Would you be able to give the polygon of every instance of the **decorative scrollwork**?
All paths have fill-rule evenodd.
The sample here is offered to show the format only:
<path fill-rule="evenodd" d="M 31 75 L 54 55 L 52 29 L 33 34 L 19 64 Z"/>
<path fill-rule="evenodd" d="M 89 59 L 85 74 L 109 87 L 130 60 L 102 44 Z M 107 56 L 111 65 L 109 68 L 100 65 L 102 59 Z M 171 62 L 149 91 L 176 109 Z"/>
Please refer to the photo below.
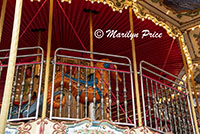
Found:
<path fill-rule="evenodd" d="M 28 123 L 29 124 L 22 125 L 22 126 L 18 128 L 18 134 L 30 134 L 30 132 L 28 132 L 32 129 L 32 125 Z"/>
<path fill-rule="evenodd" d="M 53 126 L 54 132 L 53 130 L 53 134 L 65 134 L 65 131 L 67 127 L 63 124 L 61 123 L 55 123 Z"/>

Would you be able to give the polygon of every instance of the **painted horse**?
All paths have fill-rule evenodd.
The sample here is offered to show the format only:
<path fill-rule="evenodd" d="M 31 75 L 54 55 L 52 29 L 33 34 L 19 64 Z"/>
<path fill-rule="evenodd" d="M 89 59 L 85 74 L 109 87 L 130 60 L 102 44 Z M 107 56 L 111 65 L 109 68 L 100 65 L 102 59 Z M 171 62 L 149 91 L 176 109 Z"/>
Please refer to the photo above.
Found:
<path fill-rule="evenodd" d="M 93 100 L 93 92 L 94 92 L 93 88 L 94 82 L 95 82 L 96 88 L 95 90 L 96 94 L 96 101 L 100 101 L 101 97 L 105 97 L 104 98 L 108 96 L 108 90 L 109 76 L 108 71 L 104 70 L 103 71 L 102 76 L 103 74 L 103 88 L 104 86 L 103 96 L 101 96 L 101 70 L 95 70 L 95 76 L 93 72 L 87 76 L 89 77 L 87 82 L 88 86 L 87 90 L 88 92 L 88 102 L 92 102 Z M 85 87 L 86 81 L 82 80 L 79 80 L 80 86 L 80 95 L 79 93 L 80 99 L 80 103 L 85 103 Z M 55 93 L 59 91 L 61 89 L 59 89 L 62 78 L 62 73 L 60 72 L 59 71 L 55 77 L 54 86 L 54 91 Z M 95 67 L 105 69 L 117 69 L 117 66 L 109 63 L 97 62 L 95 66 Z M 71 78 L 71 92 L 74 97 L 78 96 L 77 95 L 77 85 L 78 81 L 76 78 L 72 77 Z M 55 94 L 54 93 L 53 107 L 55 108 L 59 108 L 60 106 L 60 94 L 55 96 Z M 69 89 L 69 86 L 70 78 L 69 74 L 65 73 L 63 80 L 64 82 L 64 89 Z M 48 103 L 50 106 L 51 102 L 51 96 L 52 86 L 52 82 L 50 82 L 48 88 Z M 115 79 L 116 77 L 116 72 L 112 72 L 111 70 L 110 76 Z M 62 105 L 63 107 L 66 103 L 66 99 L 67 98 L 63 97 L 62 101 Z M 122 79 L 120 77 L 118 73 L 117 74 L 118 79 L 121 83 Z M 111 62 L 111 60 L 107 59 L 103 59 L 101 60 Z M 95 77 L 95 81 L 94 80 L 94 75 Z"/>

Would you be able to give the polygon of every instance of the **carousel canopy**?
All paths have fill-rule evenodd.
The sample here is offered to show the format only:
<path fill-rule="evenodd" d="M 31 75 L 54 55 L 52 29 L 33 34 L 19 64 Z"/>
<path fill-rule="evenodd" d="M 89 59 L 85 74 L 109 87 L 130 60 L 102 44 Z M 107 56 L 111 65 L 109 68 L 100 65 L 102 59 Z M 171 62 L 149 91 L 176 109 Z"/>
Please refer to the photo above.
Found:
<path fill-rule="evenodd" d="M 121 13 L 112 10 L 112 8 L 102 3 L 98 3 L 96 2 L 92 4 L 91 2 L 83 0 L 73 0 L 71 4 L 67 2 L 60 2 L 59 0 L 55 0 L 54 3 L 53 19 L 52 52 L 57 48 L 61 47 L 68 48 L 79 49 L 84 50 L 84 46 L 89 52 L 90 37 L 89 30 L 89 13 L 84 11 L 89 9 L 94 10 L 98 12 L 97 14 L 93 13 L 92 17 L 93 25 L 93 31 L 101 28 L 104 32 L 104 38 L 99 39 L 94 36 L 94 51 L 126 56 L 132 59 L 132 53 L 130 37 L 129 33 L 130 29 L 129 18 L 129 14 L 128 10 L 124 9 Z M 178 40 L 172 38 L 167 34 L 166 30 L 159 26 L 155 25 L 152 21 L 148 20 L 144 20 L 138 19 L 134 14 L 133 18 L 135 37 L 137 64 L 142 60 L 147 61 L 155 65 L 168 71 L 173 74 L 178 75 L 182 66 L 182 61 L 179 46 L 177 42 Z M 28 0 L 23 2 L 23 8 L 20 33 L 19 47 L 24 47 L 37 46 L 38 38 L 38 32 L 32 30 L 37 29 L 47 29 L 42 34 L 41 46 L 46 52 L 47 40 L 48 19 L 49 9 L 49 1 L 45 0 L 41 0 L 41 2 L 32 2 Z M 6 13 L 0 49 L 10 48 L 14 14 L 15 4 L 15 0 L 8 0 L 7 4 Z M 109 37 L 109 30 L 115 30 L 115 36 Z M 117 35 L 118 33 L 122 35 L 123 33 L 127 35 L 127 37 L 118 37 Z M 161 32 L 161 39 L 155 34 L 159 35 Z M 149 35 L 144 36 L 144 33 L 148 33 L 149 31 Z M 2 0 L 0 3 L 0 7 L 2 7 Z M 75 33 L 73 30 L 74 27 Z M 79 37 L 80 39 L 76 38 Z"/>

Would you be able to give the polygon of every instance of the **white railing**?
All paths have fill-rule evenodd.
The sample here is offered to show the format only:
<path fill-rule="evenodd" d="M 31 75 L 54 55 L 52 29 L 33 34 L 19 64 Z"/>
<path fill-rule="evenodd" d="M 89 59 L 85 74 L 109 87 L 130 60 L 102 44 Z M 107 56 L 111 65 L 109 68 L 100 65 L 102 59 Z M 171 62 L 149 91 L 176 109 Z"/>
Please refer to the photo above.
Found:
<path fill-rule="evenodd" d="M 42 104 L 41 99 L 40 101 L 41 96 L 40 94 L 41 92 L 41 88 L 43 64 L 43 49 L 40 47 L 27 47 L 25 48 L 20 48 L 18 49 L 18 53 L 16 59 L 16 64 L 12 92 L 10 106 L 9 110 L 8 121 L 20 121 L 24 120 L 37 119 L 39 114 L 39 105 Z M 0 68 L 0 72 L 1 88 L 4 88 L 4 86 L 6 75 L 8 65 L 8 61 L 9 57 L 8 55 L 10 50 L 8 49 L 3 49 L 5 50 L 0 50 L 0 54 L 3 55 L 0 57 L 1 63 Z"/>
<path fill-rule="evenodd" d="M 185 133 L 183 134 L 195 133 L 194 125 L 191 110 L 189 98 L 188 93 L 185 82 L 179 78 L 145 61 L 141 61 L 140 66 L 141 89 L 142 95 L 143 109 L 143 113 L 144 125 L 150 127 L 150 128 L 159 132 L 172 132 L 178 134 L 180 134 Z"/>
<path fill-rule="evenodd" d="M 133 84 L 132 71 L 131 64 L 130 60 L 126 57 L 108 54 L 91 52 L 71 49 L 59 48 L 55 52 L 53 63 L 53 79 L 49 86 L 48 102 L 51 104 L 50 115 L 50 119 L 73 120 L 77 120 L 83 118 L 91 118 L 94 120 L 98 120 L 107 119 L 117 124 L 123 125 L 136 126 L 135 107 Z M 90 58 L 90 54 L 92 54 L 100 60 Z M 131 101 L 131 103 L 128 103 L 128 100 Z"/>

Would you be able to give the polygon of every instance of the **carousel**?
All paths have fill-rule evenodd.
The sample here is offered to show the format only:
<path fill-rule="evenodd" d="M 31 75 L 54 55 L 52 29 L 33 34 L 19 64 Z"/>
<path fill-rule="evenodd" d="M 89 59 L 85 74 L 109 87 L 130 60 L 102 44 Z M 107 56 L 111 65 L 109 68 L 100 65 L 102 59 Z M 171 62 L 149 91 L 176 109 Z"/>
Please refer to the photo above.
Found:
<path fill-rule="evenodd" d="M 1 14 L 0 19 L 0 121 L 0 134 L 96 134 L 157 134 L 161 133 L 186 134 L 199 134 L 199 128 L 200 110 L 199 106 L 200 84 L 200 9 L 200 2 L 196 0 L 191 1 L 167 0 L 0 0 L 0 7 Z"/>

